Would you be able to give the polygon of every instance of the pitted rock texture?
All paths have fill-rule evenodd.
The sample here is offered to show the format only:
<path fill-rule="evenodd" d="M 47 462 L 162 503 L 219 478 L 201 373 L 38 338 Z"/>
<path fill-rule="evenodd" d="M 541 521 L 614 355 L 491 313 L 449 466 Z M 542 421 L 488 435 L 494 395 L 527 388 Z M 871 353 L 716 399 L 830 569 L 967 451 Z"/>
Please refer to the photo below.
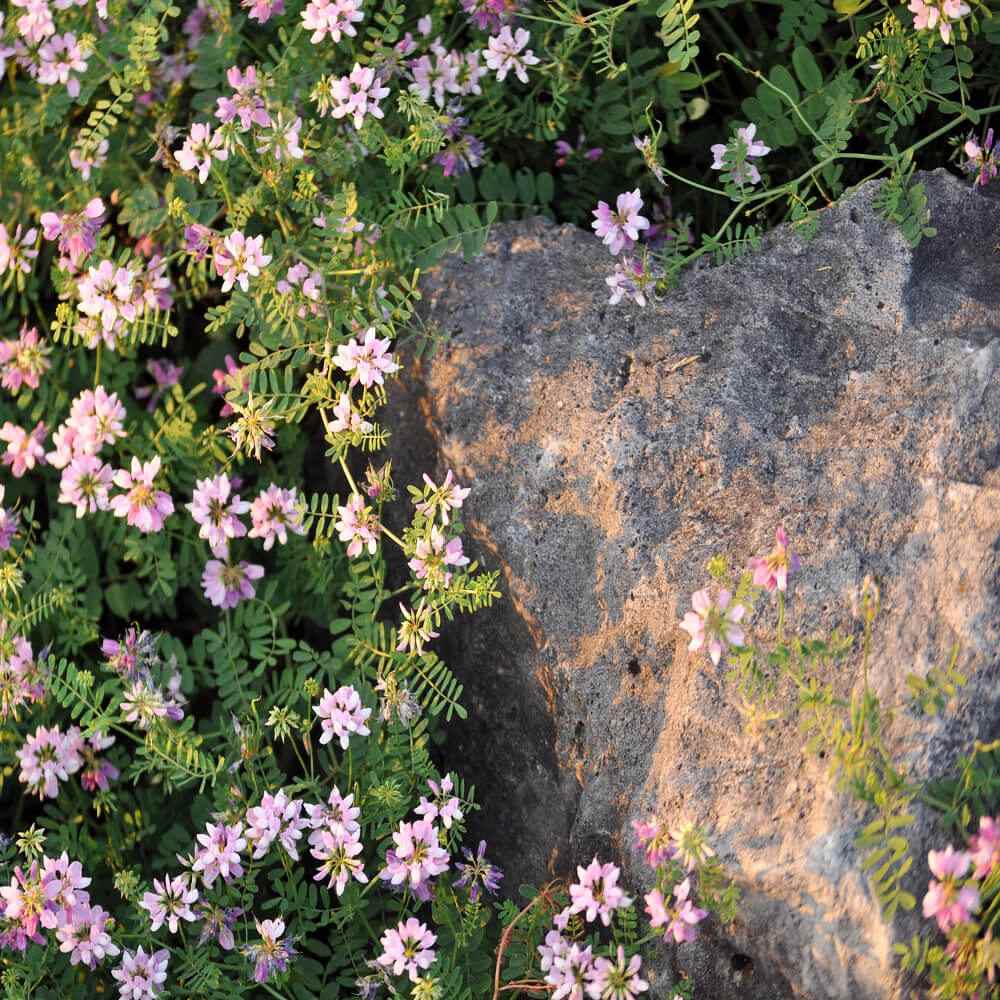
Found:
<path fill-rule="evenodd" d="M 806 634 L 835 627 L 859 635 L 850 607 L 867 573 L 881 582 L 884 610 L 877 624 L 872 681 L 887 704 L 905 701 L 905 675 L 945 663 L 954 641 L 970 683 L 942 719 L 915 719 L 901 712 L 889 736 L 895 756 L 916 776 L 943 775 L 973 741 L 1000 735 L 1000 202 L 939 171 L 925 177 L 938 236 L 912 250 L 872 206 L 877 185 L 868 185 L 822 215 L 818 234 L 808 243 L 787 227 L 769 236 L 762 251 L 727 266 L 688 273 L 665 301 L 645 308 L 606 305 L 610 257 L 590 234 L 538 220 L 497 228 L 484 254 L 470 264 L 454 258 L 426 280 L 427 318 L 451 337 L 434 357 L 412 365 L 394 400 L 402 427 L 393 458 L 405 479 L 450 467 L 472 491 L 464 517 L 474 555 L 503 573 L 504 598 L 494 610 L 447 627 L 443 653 L 465 682 L 469 714 L 455 762 L 477 786 L 484 809 L 479 822 L 511 885 L 544 879 L 596 854 L 620 859 L 631 890 L 648 892 L 652 876 L 632 846 L 631 821 L 651 814 L 703 824 L 745 894 L 737 924 L 663 955 L 652 992 L 663 999 L 680 970 L 691 972 L 700 996 L 720 1000 L 898 998 L 905 991 L 893 967 L 892 944 L 914 921 L 886 927 L 860 868 L 854 837 L 867 818 L 828 778 L 824 762 L 806 757 L 795 711 L 757 738 L 746 733 L 736 689 L 703 653 L 689 654 L 679 624 L 713 554 L 721 552 L 737 567 L 770 546 L 776 524 L 785 525 L 804 561 L 790 592 L 790 624 Z M 932 816 L 922 814 L 911 841 L 922 853 L 938 834 Z M 855 659 L 833 676 L 844 695 L 860 682 Z M 920 895 L 927 870 L 918 856 L 910 888 Z"/>

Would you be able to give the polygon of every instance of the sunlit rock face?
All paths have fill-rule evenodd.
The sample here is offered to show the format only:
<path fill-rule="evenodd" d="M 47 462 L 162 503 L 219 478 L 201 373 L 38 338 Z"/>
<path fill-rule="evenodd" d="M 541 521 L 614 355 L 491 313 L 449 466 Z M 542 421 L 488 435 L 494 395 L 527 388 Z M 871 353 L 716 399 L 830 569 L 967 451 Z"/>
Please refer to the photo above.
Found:
<path fill-rule="evenodd" d="M 900 998 L 891 944 L 913 930 L 915 917 L 884 926 L 853 842 L 867 815 L 828 777 L 826 763 L 806 755 L 794 704 L 763 734 L 749 735 L 725 667 L 689 651 L 679 625 L 712 555 L 722 552 L 737 567 L 770 548 L 775 527 L 783 523 L 803 561 L 790 587 L 790 625 L 807 634 L 834 628 L 861 634 L 851 608 L 866 574 L 880 581 L 884 610 L 878 622 L 870 676 L 883 701 L 900 709 L 888 737 L 895 757 L 915 777 L 943 775 L 974 740 L 1000 736 L 1000 204 L 940 171 L 924 177 L 938 234 L 913 251 L 872 206 L 877 185 L 868 185 L 820 217 L 819 232 L 808 242 L 790 227 L 771 234 L 762 251 L 722 267 L 688 272 L 664 301 L 644 308 L 606 305 L 612 259 L 591 234 L 537 220 L 497 228 L 484 255 L 470 263 L 452 259 L 425 280 L 426 318 L 450 338 L 432 357 L 413 362 L 392 403 L 405 421 L 393 463 L 410 480 L 449 469 L 474 490 L 463 512 L 474 556 L 502 572 L 504 598 L 494 610 L 444 628 L 444 655 L 466 683 L 467 721 L 452 765 L 476 783 L 483 810 L 475 821 L 507 873 L 507 886 L 543 881 L 597 855 L 620 862 L 633 893 L 648 892 L 652 877 L 632 843 L 630 821 L 650 815 L 704 824 L 745 897 L 735 926 L 709 928 L 698 943 L 662 951 L 652 995 L 669 998 L 669 983 L 683 969 L 712 1000 Z M 943 664 L 956 641 L 969 684 L 941 719 L 918 719 L 905 712 L 905 675 Z M 911 837 L 917 855 L 909 888 L 919 897 L 926 884 L 925 850 L 941 835 L 931 814 L 921 813 Z M 830 674 L 845 697 L 861 682 L 854 658 Z"/>

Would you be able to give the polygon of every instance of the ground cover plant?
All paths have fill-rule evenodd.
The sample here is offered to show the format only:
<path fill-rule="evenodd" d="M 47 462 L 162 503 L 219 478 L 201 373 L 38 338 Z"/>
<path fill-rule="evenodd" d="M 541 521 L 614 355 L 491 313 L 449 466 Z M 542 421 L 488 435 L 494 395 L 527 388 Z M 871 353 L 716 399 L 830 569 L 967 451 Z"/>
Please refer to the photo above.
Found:
<path fill-rule="evenodd" d="M 652 817 L 635 828 L 650 868 L 648 885 L 625 890 L 610 859 L 592 859 L 571 882 L 518 892 L 464 831 L 477 800 L 446 751 L 448 721 L 464 714 L 461 684 L 433 649 L 448 621 L 501 599 L 496 569 L 468 561 L 461 518 L 470 488 L 447 470 L 401 484 L 378 453 L 396 428 L 383 420 L 388 385 L 442 338 L 419 314 L 419 273 L 449 252 L 478 253 L 495 221 L 542 213 L 592 229 L 609 249 L 608 296 L 623 308 L 668 294 L 682 267 L 754 250 L 767 227 L 789 220 L 808 238 L 820 210 L 856 182 L 882 175 L 881 209 L 912 243 L 934 232 L 915 167 L 954 164 L 979 194 L 996 176 L 997 20 L 983 1 L 629 0 L 618 5 L 512 0 L 251 0 L 247 1 L 13 0 L 0 10 L 0 485 L 0 980 L 6 997 L 457 997 L 542 996 L 623 1000 L 650 992 L 644 960 L 692 941 L 704 919 L 732 920 L 739 900 L 706 836 L 677 817 Z M 784 638 L 784 594 L 793 563 L 785 538 L 740 581 L 713 567 L 727 597 L 700 591 L 684 626 L 716 662 L 726 652 L 755 721 L 780 682 L 796 685 L 812 737 L 837 747 L 838 774 L 877 815 L 863 845 L 886 910 L 915 904 L 900 882 L 914 861 L 899 833 L 918 794 L 941 809 L 959 847 L 933 855 L 926 913 L 949 939 L 917 938 L 900 956 L 937 997 L 994 996 L 997 859 L 994 747 L 976 748 L 947 788 L 914 790 L 882 752 L 870 691 L 846 707 L 805 668 L 851 651 L 840 639 Z M 738 610 L 769 594 L 779 614 L 774 647 L 766 654 L 745 639 Z M 954 663 L 912 687 L 923 708 L 939 710 L 962 679 Z"/>

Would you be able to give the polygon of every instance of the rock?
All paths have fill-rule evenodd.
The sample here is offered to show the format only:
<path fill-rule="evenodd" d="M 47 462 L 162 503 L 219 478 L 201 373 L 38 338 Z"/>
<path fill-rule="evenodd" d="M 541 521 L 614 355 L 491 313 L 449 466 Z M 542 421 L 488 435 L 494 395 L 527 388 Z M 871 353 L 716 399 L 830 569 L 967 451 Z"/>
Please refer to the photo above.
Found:
<path fill-rule="evenodd" d="M 924 176 L 938 235 L 912 250 L 872 206 L 879 185 L 869 183 L 822 216 L 811 242 L 786 226 L 768 237 L 762 250 L 728 265 L 688 272 L 664 302 L 643 308 L 606 305 L 611 259 L 591 234 L 539 220 L 497 227 L 483 255 L 469 264 L 453 258 L 425 281 L 427 319 L 451 338 L 437 354 L 414 365 L 393 400 L 398 412 L 394 462 L 411 480 L 424 470 L 450 468 L 472 491 L 465 519 L 475 557 L 503 571 L 504 599 L 491 611 L 448 626 L 443 653 L 465 682 L 469 714 L 453 764 L 476 783 L 483 806 L 478 829 L 508 873 L 508 885 L 542 881 L 597 853 L 621 860 L 632 891 L 649 891 L 651 875 L 632 846 L 631 820 L 652 814 L 703 824 L 745 895 L 735 927 L 714 929 L 664 960 L 652 995 L 663 998 L 679 969 L 692 973 L 700 997 L 716 1000 L 891 998 L 902 996 L 891 947 L 917 918 L 884 925 L 853 842 L 867 816 L 804 751 L 794 707 L 761 738 L 746 734 L 735 688 L 703 653 L 690 654 L 678 625 L 713 553 L 724 553 L 736 567 L 770 547 L 775 526 L 784 524 L 804 561 L 790 592 L 790 620 L 805 633 L 836 628 L 860 634 L 850 606 L 867 573 L 881 582 L 883 603 L 870 675 L 883 700 L 900 706 L 907 674 L 943 664 L 956 640 L 969 684 L 944 718 L 918 720 L 900 711 L 889 738 L 893 753 L 917 776 L 942 776 L 975 739 L 996 737 L 1000 721 L 1000 204 L 942 171 Z M 910 887 L 918 895 L 927 884 L 923 852 L 942 834 L 923 813 L 911 839 L 918 854 Z M 857 659 L 833 675 L 845 695 L 859 682 Z"/>

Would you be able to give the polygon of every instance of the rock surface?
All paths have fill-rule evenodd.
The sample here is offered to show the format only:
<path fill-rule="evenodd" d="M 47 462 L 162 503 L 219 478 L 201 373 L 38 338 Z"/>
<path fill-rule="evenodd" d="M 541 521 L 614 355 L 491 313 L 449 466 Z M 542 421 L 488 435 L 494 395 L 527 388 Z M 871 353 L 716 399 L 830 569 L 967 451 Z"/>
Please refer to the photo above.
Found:
<path fill-rule="evenodd" d="M 631 889 L 648 892 L 650 875 L 631 845 L 630 822 L 653 813 L 703 824 L 745 893 L 738 921 L 665 958 L 652 994 L 660 1000 L 679 969 L 693 973 L 699 996 L 716 1000 L 900 998 L 891 944 L 907 926 L 884 927 L 852 842 L 865 817 L 804 752 L 794 712 L 759 739 L 747 734 L 726 670 L 689 651 L 678 625 L 712 555 L 722 551 L 737 566 L 770 547 L 774 527 L 783 522 L 804 562 L 791 591 L 791 620 L 804 632 L 835 627 L 859 633 L 849 605 L 867 573 L 881 581 L 884 602 L 871 676 L 883 699 L 901 701 L 907 675 L 943 663 L 956 640 L 970 684 L 942 720 L 899 719 L 891 734 L 893 751 L 918 775 L 941 775 L 972 742 L 1000 734 L 1000 202 L 939 171 L 924 177 L 938 234 L 912 251 L 872 207 L 877 185 L 867 185 L 821 217 L 819 233 L 808 243 L 787 227 L 769 236 L 762 251 L 726 266 L 688 273 L 665 302 L 644 308 L 606 305 L 610 258 L 592 235 L 539 220 L 499 227 L 477 261 L 451 260 L 426 281 L 427 318 L 452 338 L 433 358 L 414 365 L 393 401 L 406 428 L 393 457 L 404 476 L 451 467 L 472 491 L 465 518 L 475 557 L 504 571 L 504 600 L 490 612 L 448 627 L 443 653 L 465 682 L 471 718 L 463 731 L 461 768 L 480 789 L 482 828 L 512 885 L 541 880 L 597 853 L 621 859 Z M 935 835 L 930 816 L 911 838 L 921 852 Z M 836 677 L 844 693 L 859 681 L 853 660 Z M 918 857 L 912 889 L 926 885 L 926 870 Z"/>

